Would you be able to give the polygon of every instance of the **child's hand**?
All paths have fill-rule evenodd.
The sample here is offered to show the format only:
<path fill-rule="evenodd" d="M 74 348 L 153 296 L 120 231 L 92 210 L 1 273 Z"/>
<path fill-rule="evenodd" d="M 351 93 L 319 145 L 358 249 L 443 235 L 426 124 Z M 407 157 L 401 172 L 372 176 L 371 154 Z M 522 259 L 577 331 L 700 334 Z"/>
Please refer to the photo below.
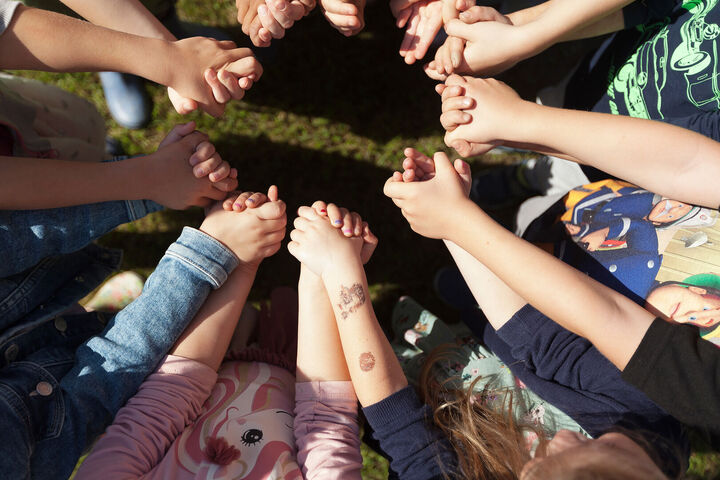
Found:
<path fill-rule="evenodd" d="M 266 45 L 259 37 L 259 32 L 262 27 L 258 14 L 258 10 L 259 6 L 265 4 L 265 0 L 236 0 L 237 14 L 237 21 L 241 24 L 243 33 L 247 34 L 254 45 L 260 47 L 269 46 L 269 41 Z"/>
<path fill-rule="evenodd" d="M 465 44 L 460 58 L 452 58 L 452 55 L 457 53 L 457 43 L 452 42 L 438 50 L 435 60 L 425 66 L 426 74 L 435 80 L 445 80 L 450 73 L 473 74 L 488 76 L 505 71 L 529 55 L 533 47 L 529 40 L 522 36 L 522 29 L 513 25 L 509 18 L 489 7 L 476 6 L 460 14 L 459 19 L 446 22 L 445 29 L 450 38 L 456 38 Z"/>
<path fill-rule="evenodd" d="M 445 143 L 456 150 L 463 156 L 475 155 L 486 152 L 508 139 L 508 134 L 521 118 L 526 115 L 521 107 L 525 102 L 508 85 L 493 79 L 480 79 L 452 75 L 438 90 L 443 97 L 441 123 L 446 130 Z"/>
<path fill-rule="evenodd" d="M 345 237 L 341 231 L 331 225 L 328 218 L 317 214 L 316 210 L 312 206 L 299 209 L 299 215 L 294 222 L 294 229 L 290 234 L 291 241 L 288 245 L 289 252 L 314 273 L 322 277 L 325 272 L 333 268 L 341 268 L 361 263 L 363 259 L 363 246 L 367 244 L 365 248 L 365 257 L 369 258 L 378 240 L 372 234 L 365 223 L 363 237 Z"/>
<path fill-rule="evenodd" d="M 236 47 L 232 41 L 217 41 L 201 37 L 194 37 L 172 42 L 175 67 L 171 73 L 171 81 L 167 84 L 178 94 L 170 93 L 171 98 L 180 105 L 182 110 L 191 106 L 186 99 L 192 99 L 205 111 L 214 116 L 220 116 L 225 108 L 223 104 L 234 98 L 242 98 L 246 89 L 262 76 L 262 68 L 249 49 Z"/>
<path fill-rule="evenodd" d="M 402 163 L 403 170 L 401 179 L 405 183 L 426 181 L 431 180 L 435 175 L 435 163 L 433 159 L 413 148 L 409 147 L 404 150 L 405 158 Z M 460 161 L 456 161 L 454 165 L 456 171 L 463 183 L 463 189 L 465 196 L 469 196 L 472 182 L 471 172 L 467 163 Z M 398 176 L 393 176 L 394 179 L 400 180 Z"/>
<path fill-rule="evenodd" d="M 313 218 L 311 212 L 320 217 L 327 217 L 333 227 L 341 230 L 345 237 L 358 237 L 363 239 L 363 244 L 361 250 L 361 259 L 364 264 L 368 262 L 378 243 L 378 239 L 370 230 L 367 222 L 363 221 L 360 215 L 355 212 L 351 212 L 344 208 L 339 207 L 332 203 L 328 204 L 322 201 L 316 201 L 309 207 L 300 207 L 298 210 L 298 216 L 305 216 L 309 219 Z"/>
<path fill-rule="evenodd" d="M 137 179 L 142 194 L 140 198 L 150 199 L 172 209 L 183 209 L 193 206 L 207 206 L 214 200 L 222 199 L 238 185 L 228 164 L 222 160 L 208 141 L 207 135 L 196 131 L 183 136 L 183 129 L 189 129 L 189 123 L 175 128 L 163 142 L 162 147 L 152 154 L 127 160 L 129 164 L 137 167 L 139 171 Z M 191 164 L 191 158 L 197 159 L 198 163 L 194 168 Z M 214 183 L 210 178 L 217 179 Z"/>
<path fill-rule="evenodd" d="M 391 0 L 390 4 L 391 10 L 396 19 L 396 25 L 400 28 L 407 26 L 406 32 L 400 48 L 400 55 L 404 57 L 406 63 L 411 64 L 417 60 L 423 58 L 443 24 L 458 18 L 458 12 L 465 9 L 474 4 L 474 0 Z M 453 51 L 459 56 L 462 42 L 451 42 Z"/>
<path fill-rule="evenodd" d="M 221 159 L 214 146 L 208 141 L 203 141 L 195 147 L 195 152 L 190 156 L 189 163 L 193 168 L 193 173 L 196 178 L 202 178 L 207 176 L 217 189 L 223 192 L 227 192 L 233 190 L 237 185 L 237 170 Z M 176 125 L 160 143 L 158 149 L 179 141 L 183 138 L 195 131 L 195 122 L 192 121 L 185 124 Z"/>
<path fill-rule="evenodd" d="M 364 16 L 365 0 L 319 0 L 319 4 L 322 10 L 324 15 L 330 24 L 332 26 L 345 36 L 351 36 L 360 32 L 364 27 Z"/>
<path fill-rule="evenodd" d="M 286 218 L 284 202 L 278 199 L 277 187 L 271 186 L 268 191 L 267 196 L 261 193 L 251 194 L 258 204 L 255 208 L 247 209 L 237 212 L 225 210 L 220 202 L 216 203 L 208 212 L 201 226 L 200 230 L 212 236 L 227 246 L 238 258 L 242 265 L 256 268 L 262 260 L 277 252 L 285 235 Z M 234 193 L 230 198 L 236 198 Z"/>
<path fill-rule="evenodd" d="M 471 180 L 469 166 L 461 160 L 456 160 L 454 167 L 450 162 L 447 156 L 443 152 L 439 152 L 434 155 L 435 174 L 429 180 L 417 182 L 403 182 L 403 176 L 398 171 L 385 183 L 384 192 L 398 206 L 414 231 L 429 238 L 449 239 L 449 235 L 462 223 L 463 219 L 454 214 L 458 209 L 459 204 L 469 201 L 467 197 L 468 185 Z"/>
<path fill-rule="evenodd" d="M 297 0 L 292 1 L 280 0 L 267 0 L 265 4 L 261 4 L 258 8 L 258 18 L 260 19 L 261 27 L 258 34 L 263 46 L 268 46 L 273 38 L 278 39 L 284 37 L 285 31 L 293 26 L 294 22 L 299 20 L 307 14 L 306 7 Z"/>

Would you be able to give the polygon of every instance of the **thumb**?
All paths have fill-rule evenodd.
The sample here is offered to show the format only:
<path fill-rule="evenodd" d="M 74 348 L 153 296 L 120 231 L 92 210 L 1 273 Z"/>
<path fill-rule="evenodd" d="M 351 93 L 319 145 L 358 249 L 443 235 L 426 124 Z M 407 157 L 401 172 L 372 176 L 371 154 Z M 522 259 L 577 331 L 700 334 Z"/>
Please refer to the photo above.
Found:
<path fill-rule="evenodd" d="M 474 24 L 467 24 L 458 19 L 451 19 L 445 26 L 445 30 L 448 36 L 457 37 L 467 41 L 472 41 L 472 37 L 474 37 L 474 33 L 477 26 Z"/>
<path fill-rule="evenodd" d="M 269 187 L 267 195 L 270 201 L 275 203 L 278 199 L 278 187 L 275 185 L 273 185 Z"/>
<path fill-rule="evenodd" d="M 433 157 L 437 176 L 444 176 L 449 174 L 453 175 L 456 173 L 447 155 L 443 152 L 436 152 Z"/>
<path fill-rule="evenodd" d="M 472 182 L 472 177 L 471 170 L 469 164 L 464 161 L 460 159 L 455 159 L 454 166 L 455 170 L 462 179 L 465 190 L 469 192 L 470 187 Z"/>

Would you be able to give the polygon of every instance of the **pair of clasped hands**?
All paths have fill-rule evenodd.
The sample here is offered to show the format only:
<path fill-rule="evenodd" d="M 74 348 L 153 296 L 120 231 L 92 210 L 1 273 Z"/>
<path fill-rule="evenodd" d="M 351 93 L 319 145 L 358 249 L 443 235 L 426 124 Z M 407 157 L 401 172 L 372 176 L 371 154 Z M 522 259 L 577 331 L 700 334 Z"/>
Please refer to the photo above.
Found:
<path fill-rule="evenodd" d="M 262 260 L 275 254 L 280 248 L 285 235 L 287 218 L 285 203 L 279 199 L 277 186 L 272 185 L 267 192 L 230 192 L 222 202 L 216 202 L 208 209 L 200 230 L 219 240 L 235 254 L 240 262 L 240 267 L 255 271 Z M 371 257 L 378 243 L 378 238 L 371 232 L 367 223 L 356 213 L 322 201 L 317 201 L 310 206 L 299 207 L 287 250 L 314 273 L 321 277 L 331 269 L 350 264 L 365 264 Z"/>

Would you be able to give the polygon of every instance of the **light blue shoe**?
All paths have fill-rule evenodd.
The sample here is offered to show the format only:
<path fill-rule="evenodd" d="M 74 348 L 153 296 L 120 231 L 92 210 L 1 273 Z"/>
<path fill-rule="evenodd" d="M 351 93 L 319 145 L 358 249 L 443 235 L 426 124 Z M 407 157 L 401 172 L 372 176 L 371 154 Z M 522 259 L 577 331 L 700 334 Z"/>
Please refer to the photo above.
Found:
<path fill-rule="evenodd" d="M 100 78 L 109 111 L 118 124 L 129 129 L 138 129 L 147 125 L 151 118 L 151 101 L 146 91 L 143 79 L 133 75 L 114 72 L 100 72 Z"/>

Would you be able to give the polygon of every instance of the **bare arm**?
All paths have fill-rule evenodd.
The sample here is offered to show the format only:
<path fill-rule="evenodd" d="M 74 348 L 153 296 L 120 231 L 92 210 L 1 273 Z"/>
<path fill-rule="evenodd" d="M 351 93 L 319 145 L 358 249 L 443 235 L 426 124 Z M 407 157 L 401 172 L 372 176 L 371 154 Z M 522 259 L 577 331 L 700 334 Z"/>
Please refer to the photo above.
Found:
<path fill-rule="evenodd" d="M 443 115 L 440 119 L 448 132 L 445 138 L 447 144 L 458 149 L 495 142 L 514 144 L 532 144 L 561 153 L 566 157 L 597 168 L 666 197 L 694 204 L 716 208 L 720 203 L 720 192 L 709 179 L 720 177 L 720 143 L 697 133 L 662 122 L 598 113 L 558 109 L 524 101 L 508 86 L 496 80 L 454 76 L 449 79 L 443 92 Z M 472 108 L 459 106 L 466 98 L 471 97 Z M 462 114 L 470 114 L 463 121 Z"/>
<path fill-rule="evenodd" d="M 542 250 L 519 238 L 496 223 L 469 200 L 456 210 L 467 227 L 450 232 L 449 238 L 483 264 L 510 288 L 544 314 L 569 330 L 588 339 L 614 364 L 622 371 L 631 358 L 653 320 L 653 315 L 622 295 L 606 287 Z"/>
<path fill-rule="evenodd" d="M 567 31 L 562 35 L 553 34 L 553 43 L 594 37 L 624 29 L 624 21 L 622 8 L 635 0 L 611 0 L 604 2 L 572 2 L 564 0 L 550 0 L 540 4 L 508 14 L 508 17 L 514 25 L 523 25 L 538 21 L 552 30 L 563 30 Z"/>
<path fill-rule="evenodd" d="M 211 293 L 193 320 L 180 337 L 171 351 L 172 355 L 180 356 L 200 362 L 215 370 L 219 369 L 229 345 L 239 318 L 256 275 L 257 266 L 240 265 L 231 275 L 221 288 Z"/>
<path fill-rule="evenodd" d="M 111 1 L 105 0 L 62 0 L 64 4 L 93 24 L 119 31 L 151 38 L 163 39 L 172 41 L 176 39 L 158 19 L 144 7 L 139 0 L 115 0 Z"/>
<path fill-rule="evenodd" d="M 467 198 L 464 183 L 456 170 L 459 160 L 454 169 L 444 153 L 436 153 L 434 161 L 435 175 L 432 179 L 420 182 L 404 183 L 399 173 L 385 183 L 385 194 L 391 197 L 415 231 L 430 238 L 440 238 L 452 242 L 473 257 L 469 265 L 459 265 L 463 273 L 474 271 L 490 279 L 489 271 L 508 288 L 545 315 L 569 330 L 588 339 L 614 364 L 622 370 L 637 348 L 653 320 L 653 315 L 622 295 L 604 286 L 540 249 L 519 238 L 495 222 Z M 482 273 L 481 266 L 486 267 L 489 272 Z M 466 261 L 459 255 L 460 262 Z"/>

